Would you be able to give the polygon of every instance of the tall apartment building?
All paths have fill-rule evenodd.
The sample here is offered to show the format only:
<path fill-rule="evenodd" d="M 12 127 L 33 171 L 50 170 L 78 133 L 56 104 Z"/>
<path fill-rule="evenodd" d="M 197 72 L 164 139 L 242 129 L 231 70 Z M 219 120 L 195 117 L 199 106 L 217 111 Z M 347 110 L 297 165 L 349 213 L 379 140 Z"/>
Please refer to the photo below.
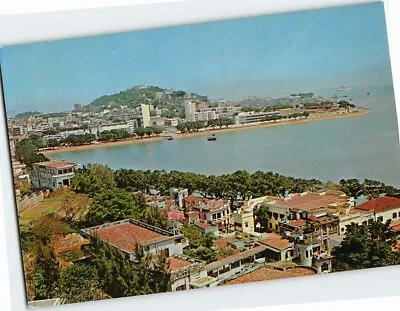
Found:
<path fill-rule="evenodd" d="M 186 121 L 190 121 L 191 122 L 196 121 L 196 103 L 192 102 L 185 102 L 184 109 L 185 107 L 185 117 Z"/>
<path fill-rule="evenodd" d="M 140 126 L 145 127 L 151 126 L 150 125 L 150 112 L 149 105 L 145 104 L 141 104 L 140 108 L 141 110 Z"/>

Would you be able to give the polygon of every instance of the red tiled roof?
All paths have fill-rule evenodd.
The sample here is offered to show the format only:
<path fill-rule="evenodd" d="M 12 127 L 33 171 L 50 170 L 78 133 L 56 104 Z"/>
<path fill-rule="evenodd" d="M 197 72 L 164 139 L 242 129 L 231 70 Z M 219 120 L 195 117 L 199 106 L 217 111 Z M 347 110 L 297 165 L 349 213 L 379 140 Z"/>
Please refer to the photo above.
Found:
<path fill-rule="evenodd" d="M 255 282 L 293 277 L 298 277 L 302 276 L 315 275 L 316 273 L 309 269 L 301 268 L 295 268 L 284 271 L 268 268 L 262 268 L 255 271 L 246 274 L 230 281 L 229 281 L 223 285 L 233 285 L 238 284 Z"/>
<path fill-rule="evenodd" d="M 338 196 L 325 194 L 326 195 L 320 195 L 313 193 L 307 193 L 303 195 L 297 194 L 292 195 L 292 197 L 286 200 L 282 199 L 275 199 L 275 204 L 282 207 L 291 208 L 297 208 L 305 211 L 323 207 L 327 207 L 328 205 L 336 203 L 340 204 L 348 202 L 346 198 L 342 198 Z"/>
<path fill-rule="evenodd" d="M 285 239 L 278 235 L 273 233 L 272 233 L 266 237 L 266 238 L 262 240 L 258 240 L 258 242 L 262 244 L 276 249 L 281 251 L 282 250 L 293 245 L 294 244 L 288 241 L 290 240 Z"/>
<path fill-rule="evenodd" d="M 175 257 L 170 257 L 168 258 L 170 267 L 170 271 L 173 272 L 177 270 L 181 269 L 187 266 L 190 266 L 192 263 L 186 260 L 177 258 Z"/>
<path fill-rule="evenodd" d="M 129 253 L 135 252 L 136 244 L 137 243 L 141 245 L 147 244 L 161 239 L 162 238 L 169 237 L 156 232 L 131 223 L 125 223 L 117 225 L 100 229 L 90 233 L 97 235 L 100 239 L 105 241 Z"/>
<path fill-rule="evenodd" d="M 362 204 L 355 207 L 355 209 L 365 211 L 382 211 L 390 209 L 397 207 L 400 207 L 400 199 L 392 197 L 382 197 L 378 198 L 372 199 Z"/>

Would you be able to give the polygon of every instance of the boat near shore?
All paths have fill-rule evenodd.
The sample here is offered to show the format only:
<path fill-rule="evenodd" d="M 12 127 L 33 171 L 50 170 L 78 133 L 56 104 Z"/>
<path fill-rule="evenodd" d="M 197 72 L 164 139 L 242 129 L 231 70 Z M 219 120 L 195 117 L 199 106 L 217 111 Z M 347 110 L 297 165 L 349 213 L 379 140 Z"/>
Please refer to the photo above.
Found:
<path fill-rule="evenodd" d="M 207 137 L 207 140 L 210 141 L 216 141 L 217 138 L 216 138 L 215 134 L 211 134 L 213 135 Z"/>

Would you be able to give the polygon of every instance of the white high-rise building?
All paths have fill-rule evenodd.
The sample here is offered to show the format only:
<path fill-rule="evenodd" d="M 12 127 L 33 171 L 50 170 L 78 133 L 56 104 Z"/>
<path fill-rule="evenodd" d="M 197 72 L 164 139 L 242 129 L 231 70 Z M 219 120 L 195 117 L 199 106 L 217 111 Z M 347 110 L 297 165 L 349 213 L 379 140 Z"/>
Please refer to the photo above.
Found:
<path fill-rule="evenodd" d="M 150 112 L 149 105 L 145 104 L 141 104 L 141 124 L 142 127 L 146 127 L 150 126 Z"/>
<path fill-rule="evenodd" d="M 185 108 L 185 117 L 186 121 L 192 121 L 190 122 L 196 121 L 196 103 L 192 102 L 186 102 L 184 106 Z"/>

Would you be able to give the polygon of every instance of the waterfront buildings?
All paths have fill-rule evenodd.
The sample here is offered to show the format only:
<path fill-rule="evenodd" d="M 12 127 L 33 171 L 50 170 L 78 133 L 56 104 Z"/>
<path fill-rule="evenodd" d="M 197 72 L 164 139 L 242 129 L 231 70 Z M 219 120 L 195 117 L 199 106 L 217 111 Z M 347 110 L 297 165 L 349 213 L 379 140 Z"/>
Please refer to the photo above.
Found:
<path fill-rule="evenodd" d="M 212 105 L 204 103 L 200 103 L 194 102 L 189 100 L 185 102 L 184 106 L 185 108 L 185 120 L 190 122 L 197 121 L 207 121 L 214 120 L 220 118 L 231 118 L 242 108 L 224 103 L 219 103 Z"/>
<path fill-rule="evenodd" d="M 273 112 L 258 112 L 253 111 L 249 112 L 241 112 L 237 114 L 234 118 L 235 120 L 235 124 L 246 124 L 251 123 L 264 122 L 270 120 L 271 118 L 280 116 L 280 112 L 277 111 Z"/>
<path fill-rule="evenodd" d="M 53 191 L 61 187 L 71 186 L 71 180 L 75 175 L 77 167 L 76 163 L 67 162 L 63 161 L 54 160 L 44 162 L 34 163 L 32 169 L 32 187 L 35 189 L 49 189 Z"/>

